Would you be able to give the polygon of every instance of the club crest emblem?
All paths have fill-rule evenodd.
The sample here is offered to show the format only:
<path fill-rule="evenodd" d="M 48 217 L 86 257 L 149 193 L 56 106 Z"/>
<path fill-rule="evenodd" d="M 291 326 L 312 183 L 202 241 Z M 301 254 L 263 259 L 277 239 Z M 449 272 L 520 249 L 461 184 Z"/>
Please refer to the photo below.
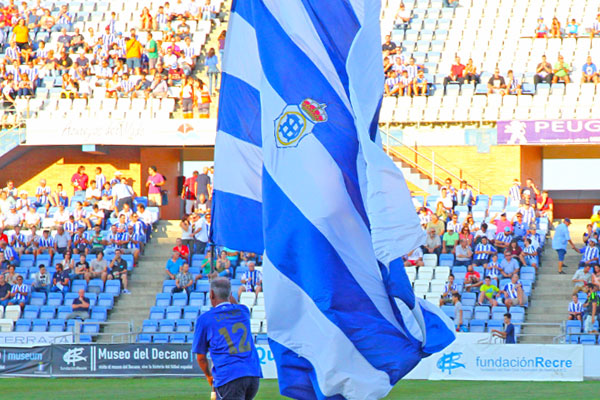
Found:
<path fill-rule="evenodd" d="M 305 99 L 300 105 L 290 105 L 286 106 L 279 117 L 274 121 L 275 125 L 275 132 L 276 146 L 280 148 L 297 147 L 299 143 L 303 138 L 312 133 L 313 127 L 318 123 L 326 122 L 328 118 L 325 108 L 326 104 L 321 104 L 312 99 Z"/>

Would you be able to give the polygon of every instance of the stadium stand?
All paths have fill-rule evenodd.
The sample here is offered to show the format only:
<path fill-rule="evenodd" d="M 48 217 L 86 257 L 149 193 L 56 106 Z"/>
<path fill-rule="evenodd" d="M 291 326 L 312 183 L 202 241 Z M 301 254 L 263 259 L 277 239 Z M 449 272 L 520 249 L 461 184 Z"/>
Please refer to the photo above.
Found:
<path fill-rule="evenodd" d="M 195 99 L 200 117 L 207 117 L 213 83 L 218 74 L 213 72 L 205 76 L 204 81 L 198 79 L 205 59 L 209 71 L 216 71 L 208 65 L 215 65 L 222 54 L 206 57 L 202 55 L 208 36 L 220 23 L 219 17 L 223 0 L 213 0 L 208 4 L 195 1 L 178 2 L 169 8 L 169 4 L 119 0 L 115 1 L 55 2 L 12 2 L 3 9 L 3 24 L 1 41 L 3 56 L 0 60 L 4 110 L 2 120 L 4 127 L 16 124 L 20 118 L 86 118 L 90 117 L 128 119 L 170 118 L 183 101 L 183 88 L 191 84 L 196 88 Z"/>
<path fill-rule="evenodd" d="M 600 47 L 600 38 L 590 38 L 589 31 L 593 28 L 599 5 L 597 1 L 561 0 L 493 1 L 461 0 L 458 8 L 444 8 L 441 0 L 422 1 L 412 0 L 403 1 L 406 12 L 410 12 L 410 21 L 404 24 L 397 18 L 401 0 L 389 0 L 382 14 L 382 34 L 391 36 L 396 52 L 384 44 L 384 55 L 388 57 L 391 71 L 407 70 L 412 79 L 415 69 L 409 66 L 411 57 L 419 65 L 429 86 L 428 96 L 389 96 L 384 99 L 380 123 L 460 123 L 520 119 L 547 118 L 580 119 L 592 117 L 592 106 L 596 100 L 596 80 L 586 79 L 591 83 L 584 83 L 584 66 L 589 56 L 594 57 Z M 536 27 L 540 16 L 548 25 L 553 17 L 575 19 L 578 27 L 574 35 L 566 20 L 559 35 L 537 38 Z M 554 80 L 545 76 L 541 80 L 535 76 L 543 55 L 554 70 L 561 55 L 570 70 L 565 80 L 558 71 Z M 508 70 L 512 71 L 515 81 L 512 91 L 503 95 L 495 91 L 489 95 L 488 82 L 494 73 L 497 68 L 510 90 L 512 82 L 508 82 Z M 457 56 L 463 74 L 466 61 L 472 60 L 472 65 L 466 64 L 472 76 L 462 76 L 444 85 L 444 79 L 450 75 Z M 396 86 L 395 77 L 388 73 L 389 85 Z M 517 96 L 517 87 L 522 94 Z"/>

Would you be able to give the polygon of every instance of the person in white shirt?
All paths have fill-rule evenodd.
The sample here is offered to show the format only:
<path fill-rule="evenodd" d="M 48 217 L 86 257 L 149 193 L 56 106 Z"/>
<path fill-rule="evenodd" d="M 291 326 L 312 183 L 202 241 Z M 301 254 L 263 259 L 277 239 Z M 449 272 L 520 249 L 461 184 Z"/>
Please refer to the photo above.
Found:
<path fill-rule="evenodd" d="M 193 219 L 194 251 L 195 254 L 204 254 L 206 249 L 207 244 L 209 239 L 209 234 L 211 218 L 210 212 L 202 218 L 199 214 L 193 214 Z"/>
<path fill-rule="evenodd" d="M 35 226 L 36 228 L 40 228 L 41 222 L 41 218 L 39 214 L 37 214 L 36 209 L 33 205 L 28 208 L 28 212 L 25 215 L 25 225 L 29 227 Z"/>
<path fill-rule="evenodd" d="M 89 206 L 95 204 L 99 201 L 101 200 L 101 192 L 98 188 L 95 180 L 92 180 L 86 190 L 85 199 L 85 206 Z"/>
<path fill-rule="evenodd" d="M 55 212 L 54 217 L 54 229 L 58 229 L 59 227 L 63 227 L 65 223 L 69 221 L 70 213 L 67 209 L 66 211 L 64 204 L 59 204 L 59 210 Z"/>

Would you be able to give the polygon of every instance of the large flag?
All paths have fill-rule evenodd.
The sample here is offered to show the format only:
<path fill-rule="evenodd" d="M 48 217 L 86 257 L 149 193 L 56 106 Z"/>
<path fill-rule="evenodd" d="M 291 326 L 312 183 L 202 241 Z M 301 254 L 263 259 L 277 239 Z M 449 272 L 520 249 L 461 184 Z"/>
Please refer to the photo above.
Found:
<path fill-rule="evenodd" d="M 454 325 L 435 305 L 415 297 L 401 258 L 425 240 L 403 176 L 378 144 L 377 123 L 383 85 L 383 76 L 379 17 L 381 0 L 234 0 L 228 31 L 222 78 L 215 160 L 212 241 L 227 247 L 264 254 L 263 276 L 270 345 L 276 359 L 281 394 L 298 399 L 329 398 L 380 399 L 424 357 L 443 349 L 454 340 Z"/>

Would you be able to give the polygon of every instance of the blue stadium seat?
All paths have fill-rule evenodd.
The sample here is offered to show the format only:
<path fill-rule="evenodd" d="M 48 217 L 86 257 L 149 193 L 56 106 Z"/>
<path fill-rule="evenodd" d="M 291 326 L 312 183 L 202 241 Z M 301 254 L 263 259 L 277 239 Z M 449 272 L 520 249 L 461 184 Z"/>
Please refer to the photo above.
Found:
<path fill-rule="evenodd" d="M 454 317 L 454 306 L 452 305 L 443 305 L 441 308 L 442 310 L 448 317 L 453 319 Z"/>
<path fill-rule="evenodd" d="M 51 319 L 55 318 L 56 311 L 56 307 L 52 306 L 44 306 L 40 308 L 40 312 L 39 317 L 41 319 Z"/>
<path fill-rule="evenodd" d="M 84 325 L 82 325 L 82 333 L 94 334 L 99 333 L 100 327 L 100 325 L 96 323 L 98 322 L 102 322 L 94 319 L 89 319 L 87 320 L 86 320 Z"/>
<path fill-rule="evenodd" d="M 210 282 L 207 280 L 198 280 L 196 283 L 196 291 L 208 293 L 210 290 Z"/>
<path fill-rule="evenodd" d="M 86 292 L 85 295 L 89 300 L 90 307 L 92 307 L 96 305 L 98 300 L 98 294 L 90 292 Z"/>
<path fill-rule="evenodd" d="M 178 343 L 182 344 L 186 343 L 186 334 L 179 333 L 175 333 L 175 334 L 170 335 L 170 343 Z"/>
<path fill-rule="evenodd" d="M 461 294 L 461 303 L 465 306 L 469 306 L 473 307 L 475 304 L 477 299 L 477 295 L 474 293 L 470 292 L 466 292 Z"/>
<path fill-rule="evenodd" d="M 93 307 L 92 307 L 90 316 L 92 320 L 93 319 L 100 321 L 106 321 L 108 313 L 106 308 L 104 307 L 99 306 L 95 306 Z"/>
<path fill-rule="evenodd" d="M 52 332 L 63 332 L 65 328 L 65 320 L 63 319 L 51 319 L 49 322 L 49 331 Z"/>
<path fill-rule="evenodd" d="M 157 320 L 153 320 L 152 319 L 148 320 L 144 320 L 143 323 L 142 328 L 142 332 L 147 333 L 151 333 L 158 332 L 158 327 L 159 325 Z"/>
<path fill-rule="evenodd" d="M 475 319 L 474 319 L 470 321 L 469 326 L 469 331 L 472 332 L 484 332 L 485 330 L 486 321 Z"/>
<path fill-rule="evenodd" d="M 140 343 L 151 343 L 152 341 L 152 335 L 144 333 L 140 333 L 137 338 L 137 342 Z"/>
<path fill-rule="evenodd" d="M 31 295 L 30 301 L 30 305 L 41 306 L 45 305 L 46 301 L 46 294 L 41 292 L 33 292 Z"/>
<path fill-rule="evenodd" d="M 71 289 L 70 291 L 74 293 L 78 293 L 79 290 L 82 289 L 85 291 L 87 290 L 87 283 L 86 281 L 81 279 L 82 280 L 73 280 L 71 285 Z"/>
<path fill-rule="evenodd" d="M 520 269 L 520 277 L 523 281 L 524 279 L 528 280 L 535 281 L 536 273 L 535 268 L 533 267 L 529 267 L 525 266 Z"/>
<path fill-rule="evenodd" d="M 191 294 L 190 292 L 189 305 L 192 306 L 202 307 L 205 303 L 205 293 L 201 292 L 192 292 Z"/>
<path fill-rule="evenodd" d="M 191 320 L 183 319 L 176 321 L 176 331 L 179 332 L 186 332 L 184 333 L 192 332 L 192 325 L 193 325 Z"/>
<path fill-rule="evenodd" d="M 473 318 L 473 307 L 471 306 L 467 306 L 463 305 L 462 307 L 463 315 L 463 321 L 465 321 L 469 320 Z"/>
<path fill-rule="evenodd" d="M 153 343 L 159 343 L 164 344 L 168 343 L 169 339 L 169 335 L 167 334 L 156 334 L 154 335 L 153 336 Z"/>
<path fill-rule="evenodd" d="M 167 307 L 171 305 L 171 299 L 172 295 L 169 293 L 158 293 L 156 296 L 156 300 L 155 305 L 161 307 Z"/>
<path fill-rule="evenodd" d="M 582 334 L 580 337 L 580 343 L 586 345 L 594 345 L 597 343 L 597 339 L 596 335 L 592 334 Z"/>
<path fill-rule="evenodd" d="M 175 320 L 161 320 L 159 323 L 159 332 L 164 333 L 170 333 L 175 332 Z"/>
<path fill-rule="evenodd" d="M 70 306 L 64 305 L 58 307 L 56 318 L 59 319 L 66 319 L 68 315 L 72 312 L 72 307 Z"/>
<path fill-rule="evenodd" d="M 88 289 L 89 291 L 93 287 L 99 288 L 93 292 L 95 292 L 99 293 L 104 291 L 104 282 L 101 280 L 103 279 L 93 279 L 89 281 Z"/>
<path fill-rule="evenodd" d="M 145 197 L 136 197 L 133 201 L 134 207 L 137 207 L 138 204 L 143 204 L 146 209 L 148 206 L 148 198 L 144 196 Z"/>
<path fill-rule="evenodd" d="M 439 261 L 439 265 L 442 266 L 453 266 L 454 262 L 454 255 L 452 254 L 440 254 Z"/>
<path fill-rule="evenodd" d="M 504 315 L 506 312 L 507 314 L 507 307 L 503 306 L 497 306 L 492 309 L 492 318 L 490 319 L 496 320 L 503 321 Z"/>
<path fill-rule="evenodd" d="M 69 292 L 71 293 L 66 293 L 64 297 L 63 305 L 71 307 L 70 306 L 72 305 L 74 298 L 75 300 L 78 296 L 78 294 L 77 293 Z"/>
<path fill-rule="evenodd" d="M 110 293 L 116 296 L 120 295 L 121 289 L 121 284 L 120 280 L 107 280 L 106 283 L 105 287 L 105 291 L 106 293 Z"/>
<path fill-rule="evenodd" d="M 474 312 L 474 319 L 484 320 L 488 321 L 490 314 L 490 308 L 487 306 L 476 306 Z"/>
<path fill-rule="evenodd" d="M 33 322 L 32 328 L 32 332 L 46 332 L 48 327 L 48 320 L 46 319 L 34 319 Z"/>
<path fill-rule="evenodd" d="M 580 335 L 567 335 L 566 338 L 566 343 L 569 344 L 579 344 Z"/>
<path fill-rule="evenodd" d="M 47 305 L 57 307 L 62 305 L 63 303 L 63 294 L 60 292 L 54 292 L 48 294 Z"/>
<path fill-rule="evenodd" d="M 183 318 L 186 319 L 196 319 L 200 312 L 200 306 L 193 306 L 192 305 L 184 307 L 183 312 Z"/>
<path fill-rule="evenodd" d="M 32 323 L 31 319 L 18 319 L 15 324 L 14 331 L 19 332 L 29 332 L 31 329 L 31 323 Z"/>
<path fill-rule="evenodd" d="M 114 306 L 114 298 L 112 294 L 108 293 L 100 293 L 98 297 L 98 306 L 101 306 L 106 308 L 109 310 L 113 308 Z"/>
<path fill-rule="evenodd" d="M 502 321 L 494 320 L 491 320 L 487 321 L 487 332 L 491 332 L 492 329 L 501 330 L 503 327 L 503 323 Z"/>
<path fill-rule="evenodd" d="M 40 306 L 29 304 L 31 305 L 26 305 L 23 312 L 22 318 L 29 319 L 37 319 L 39 315 L 40 310 Z"/>
<path fill-rule="evenodd" d="M 178 306 L 182 307 L 188 305 L 188 297 L 186 292 L 179 292 L 181 293 L 177 293 L 173 294 L 172 306 Z"/>
<path fill-rule="evenodd" d="M 162 292 L 165 293 L 171 293 L 172 289 L 176 287 L 175 280 L 165 280 L 163 283 L 163 288 Z"/>
<path fill-rule="evenodd" d="M 150 314 L 150 319 L 156 320 L 160 320 L 164 319 L 165 309 L 165 307 L 161 307 L 153 306 L 155 307 L 151 307 Z"/>
<path fill-rule="evenodd" d="M 570 320 L 566 321 L 566 333 L 569 334 L 577 334 L 581 333 L 582 329 L 582 326 L 580 321 L 576 320 Z"/>
<path fill-rule="evenodd" d="M 166 314 L 165 318 L 169 320 L 176 320 L 181 318 L 182 311 L 182 307 L 180 306 L 170 306 L 166 308 Z"/>

